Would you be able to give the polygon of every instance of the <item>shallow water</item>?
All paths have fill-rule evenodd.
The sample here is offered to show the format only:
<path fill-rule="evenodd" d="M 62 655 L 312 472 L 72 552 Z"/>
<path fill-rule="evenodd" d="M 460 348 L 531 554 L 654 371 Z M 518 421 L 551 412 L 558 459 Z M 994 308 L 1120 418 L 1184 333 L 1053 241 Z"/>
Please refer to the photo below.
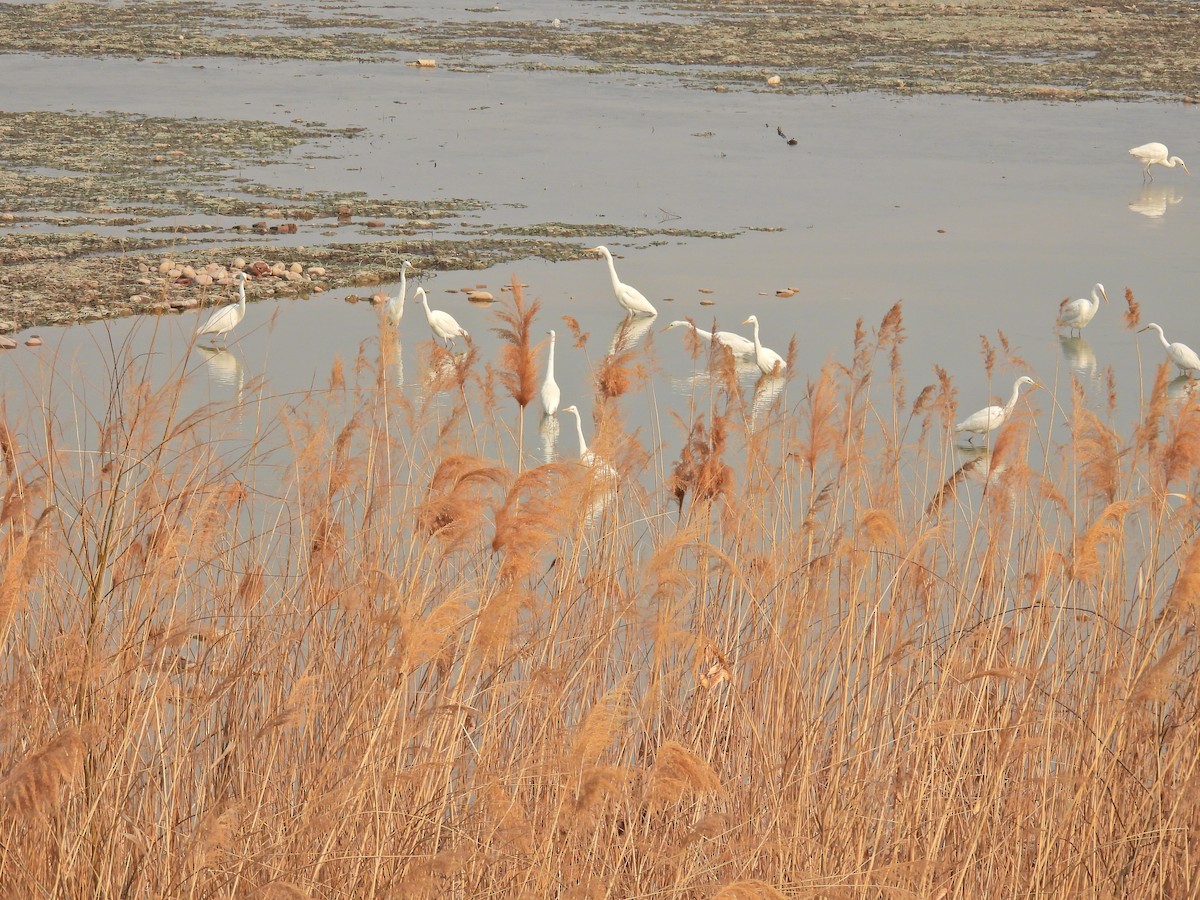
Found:
<path fill-rule="evenodd" d="M 1186 160 L 1193 156 L 1200 110 L 1176 105 L 997 103 L 958 98 L 861 96 L 809 97 L 689 90 L 667 80 L 504 70 L 483 74 L 387 65 L 229 60 L 145 62 L 0 57 L 9 108 L 310 120 L 369 129 L 363 138 L 330 141 L 296 154 L 295 165 L 243 171 L 248 178 L 303 190 L 360 190 L 381 196 L 478 198 L 498 207 L 460 219 L 478 229 L 546 222 L 737 231 L 736 238 L 595 238 L 615 250 L 620 277 L 643 291 L 661 310 L 646 343 L 657 365 L 647 397 L 626 399 L 630 424 L 646 427 L 690 392 L 693 364 L 676 332 L 658 334 L 671 319 L 693 317 L 701 326 L 748 332 L 740 323 L 752 311 L 763 322 L 765 342 L 783 352 L 794 335 L 800 351 L 791 400 L 826 359 L 849 361 L 854 321 L 874 327 L 894 301 L 904 300 L 906 373 L 915 395 L 937 364 L 952 373 L 965 415 L 1008 390 L 1017 372 L 999 371 L 989 386 L 980 355 L 980 336 L 1003 332 L 1037 377 L 1067 406 L 1069 366 L 1096 382 L 1112 367 L 1126 424 L 1163 353 L 1153 335 L 1133 335 L 1121 326 L 1124 287 L 1135 290 L 1145 320 L 1162 323 L 1170 339 L 1200 345 L 1191 294 L 1200 215 L 1189 177 L 1162 169 L 1147 186 L 1126 147 L 1161 139 Z M 277 395 L 323 383 L 335 359 L 377 353 L 377 310 L 334 291 L 314 298 L 253 303 L 231 342 L 231 357 L 194 361 L 195 403 L 263 375 Z M 433 304 L 451 311 L 476 339 L 484 362 L 496 360 L 495 315 L 466 301 L 459 288 L 485 283 L 496 295 L 514 273 L 542 305 L 539 332 L 572 315 L 591 336 L 588 357 L 598 360 L 622 319 L 600 260 L 551 264 L 532 260 L 478 272 L 423 273 Z M 50 358 L 83 383 L 101 380 L 108 342 L 151 340 L 163 363 L 182 357 L 203 314 L 36 330 L 47 346 L 13 351 L 0 358 L 9 416 L 36 404 Z M 1060 300 L 1085 295 L 1096 280 L 1105 283 L 1112 301 L 1077 340 L 1061 340 L 1052 329 Z M 591 407 L 586 357 L 560 342 L 557 368 L 564 401 Z M 417 346 L 430 335 L 411 300 L 400 329 L 408 382 L 419 382 Z M 790 286 L 800 290 L 785 300 L 774 293 Z M 1049 399 L 1034 395 L 1045 414 Z"/>

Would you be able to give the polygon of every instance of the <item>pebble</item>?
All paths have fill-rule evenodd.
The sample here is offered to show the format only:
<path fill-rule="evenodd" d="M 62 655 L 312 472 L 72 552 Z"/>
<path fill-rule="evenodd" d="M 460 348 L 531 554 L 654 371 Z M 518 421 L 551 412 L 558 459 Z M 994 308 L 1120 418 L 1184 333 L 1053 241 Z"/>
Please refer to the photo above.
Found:
<path fill-rule="evenodd" d="M 160 273 L 168 273 L 176 267 L 174 261 L 168 258 L 162 261 L 159 266 Z"/>
<path fill-rule="evenodd" d="M 491 292 L 484 290 L 472 290 L 468 295 L 467 299 L 472 302 L 490 302 L 494 301 L 494 297 Z"/>
<path fill-rule="evenodd" d="M 297 262 L 293 262 L 288 268 L 290 272 L 294 273 L 299 274 L 303 272 L 303 267 L 301 263 Z"/>
<path fill-rule="evenodd" d="M 781 84 L 782 78 L 778 75 L 773 75 L 767 79 L 767 84 L 770 86 L 777 86 Z"/>
<path fill-rule="evenodd" d="M 172 309 L 185 310 L 194 308 L 199 305 L 199 299 L 192 297 L 182 297 L 170 301 L 169 305 Z"/>
<path fill-rule="evenodd" d="M 208 286 L 213 284 L 214 280 L 211 274 L 205 272 L 197 274 L 194 279 L 195 284 L 203 286 Z"/>
<path fill-rule="evenodd" d="M 326 273 L 326 268 L 319 266 L 313 266 L 306 270 L 307 274 L 313 277 L 323 277 Z"/>
<path fill-rule="evenodd" d="M 241 270 L 246 268 L 247 262 L 244 258 L 240 257 L 234 259 L 231 266 L 235 269 Z"/>
<path fill-rule="evenodd" d="M 18 346 L 16 341 L 6 336 L 0 336 L 0 349 L 6 350 L 15 348 Z"/>
<path fill-rule="evenodd" d="M 31 347 L 38 347 L 43 345 L 42 339 L 35 335 L 31 335 L 25 342 L 26 346 Z"/>

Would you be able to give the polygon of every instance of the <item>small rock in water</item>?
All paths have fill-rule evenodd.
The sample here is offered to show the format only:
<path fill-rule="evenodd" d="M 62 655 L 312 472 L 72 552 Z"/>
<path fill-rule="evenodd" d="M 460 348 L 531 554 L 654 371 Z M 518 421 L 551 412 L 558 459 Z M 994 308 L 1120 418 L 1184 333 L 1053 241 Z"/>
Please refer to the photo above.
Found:
<path fill-rule="evenodd" d="M 494 302 L 494 297 L 489 291 L 483 290 L 472 290 L 468 295 L 467 299 L 472 302 L 481 303 Z"/>
<path fill-rule="evenodd" d="M 16 341 L 6 336 L 0 336 L 0 349 L 6 350 L 15 348 L 18 346 Z"/>
<path fill-rule="evenodd" d="M 43 345 L 43 342 L 41 338 L 35 335 L 31 335 L 25 342 L 26 346 L 31 347 L 38 347 Z"/>
<path fill-rule="evenodd" d="M 777 86 L 781 84 L 782 78 L 778 75 L 773 75 L 767 79 L 767 84 L 770 86 Z"/>

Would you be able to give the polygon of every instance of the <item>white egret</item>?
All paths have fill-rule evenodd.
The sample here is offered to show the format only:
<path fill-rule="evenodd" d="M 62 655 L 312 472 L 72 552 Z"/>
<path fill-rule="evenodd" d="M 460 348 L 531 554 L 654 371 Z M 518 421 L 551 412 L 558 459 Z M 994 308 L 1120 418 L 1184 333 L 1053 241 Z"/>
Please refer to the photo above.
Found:
<path fill-rule="evenodd" d="M 396 325 L 402 317 L 406 298 L 406 270 L 413 267 L 407 259 L 401 262 L 400 273 L 400 286 L 398 296 L 389 299 L 386 308 L 386 318 L 389 325 Z"/>
<path fill-rule="evenodd" d="M 616 298 L 622 307 L 626 309 L 629 315 L 650 316 L 657 316 L 657 310 L 638 290 L 621 282 L 617 275 L 611 253 L 606 246 L 598 246 L 585 251 L 591 253 L 598 253 L 602 255 L 607 263 L 613 288 Z"/>
<path fill-rule="evenodd" d="M 1104 287 L 1101 283 L 1096 283 L 1091 290 L 1090 298 L 1079 298 L 1062 305 L 1059 316 L 1059 324 L 1077 330 L 1084 328 L 1093 318 L 1099 309 L 1102 297 L 1106 304 L 1108 300 Z"/>
<path fill-rule="evenodd" d="M 710 342 L 714 341 L 729 348 L 736 358 L 753 358 L 755 354 L 755 347 L 753 341 L 738 334 L 725 331 L 709 332 L 699 328 L 689 321 L 677 320 L 667 325 L 663 330 L 664 332 L 677 327 L 690 327 L 701 338 Z"/>
<path fill-rule="evenodd" d="M 742 324 L 753 324 L 753 344 L 755 361 L 763 374 L 769 374 L 786 369 L 786 361 L 776 352 L 761 345 L 759 325 L 756 315 L 750 315 Z"/>
<path fill-rule="evenodd" d="M 1150 323 L 1138 331 L 1142 332 L 1152 329 L 1157 330 L 1160 340 L 1172 362 L 1180 369 L 1181 373 L 1190 373 L 1194 371 L 1200 371 L 1200 358 L 1194 350 L 1184 344 L 1176 342 L 1168 342 L 1161 327 L 1156 323 Z"/>
<path fill-rule="evenodd" d="M 1191 175 L 1181 157 L 1168 155 L 1168 148 L 1160 142 L 1151 142 L 1131 149 L 1127 152 L 1136 158 L 1143 166 L 1144 180 L 1148 177 L 1152 182 L 1151 166 L 1156 164 L 1169 168 L 1174 168 L 1176 164 L 1182 167 L 1185 173 Z"/>
<path fill-rule="evenodd" d="M 1014 383 L 1012 393 L 1008 402 L 1003 406 L 992 405 L 978 411 L 969 416 L 964 420 L 953 427 L 955 432 L 969 432 L 968 441 L 976 434 L 985 435 L 998 428 L 1005 422 L 1012 412 L 1018 399 L 1021 387 L 1027 384 L 1037 387 L 1038 385 L 1033 379 L 1027 376 L 1021 376 Z"/>
<path fill-rule="evenodd" d="M 245 282 L 247 277 L 245 272 L 239 271 L 235 277 L 237 284 L 239 296 L 239 302 L 222 307 L 212 314 L 205 324 L 196 331 L 196 338 L 210 333 L 216 336 L 225 336 L 237 326 L 244 317 L 246 310 Z"/>
<path fill-rule="evenodd" d="M 549 330 L 550 341 L 548 355 L 546 375 L 542 385 L 540 394 L 545 416 L 550 417 L 555 415 L 559 406 L 561 391 L 554 378 L 555 330 Z"/>
<path fill-rule="evenodd" d="M 616 470 L 593 451 L 588 449 L 582 428 L 580 412 L 576 406 L 572 405 L 562 408 L 562 412 L 574 414 L 580 453 L 580 460 L 583 465 L 592 469 L 607 479 L 614 479 L 616 475 Z"/>
<path fill-rule="evenodd" d="M 454 339 L 461 336 L 469 339 L 468 332 L 457 323 L 453 316 L 446 312 L 439 310 L 434 310 L 429 307 L 426 293 L 423 287 L 418 287 L 414 295 L 414 299 L 423 306 L 428 323 L 435 337 L 444 340 L 449 348 L 453 347 Z"/>

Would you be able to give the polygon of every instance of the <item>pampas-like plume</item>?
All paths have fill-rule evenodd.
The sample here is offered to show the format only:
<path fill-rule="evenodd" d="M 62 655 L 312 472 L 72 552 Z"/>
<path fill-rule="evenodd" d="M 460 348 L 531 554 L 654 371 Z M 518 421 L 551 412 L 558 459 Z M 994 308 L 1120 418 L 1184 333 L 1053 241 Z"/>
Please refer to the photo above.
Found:
<path fill-rule="evenodd" d="M 1190 551 L 1180 569 L 1170 595 L 1169 606 L 1179 612 L 1185 612 L 1194 620 L 1200 613 L 1200 539 L 1193 541 Z"/>
<path fill-rule="evenodd" d="M 58 805 L 62 788 L 72 782 L 78 774 L 85 749 L 83 737 L 78 729 L 70 728 L 58 735 L 44 747 L 29 754 L 0 779 L 0 808 L 7 808 L 13 816 L 26 817 L 44 812 Z"/>
<path fill-rule="evenodd" d="M 1184 637 L 1176 640 L 1154 663 L 1144 670 L 1138 678 L 1130 697 L 1131 702 L 1140 703 L 1162 702 L 1167 699 L 1178 668 L 1179 657 L 1191 641 L 1191 637 Z"/>
<path fill-rule="evenodd" d="M 676 803 L 689 794 L 703 795 L 723 793 L 723 788 L 716 773 L 704 760 L 675 741 L 666 741 L 660 748 L 649 774 L 646 798 L 652 803 Z"/>
<path fill-rule="evenodd" d="M 1077 380 L 1073 380 L 1073 397 L 1074 401 L 1072 430 L 1076 458 L 1083 484 L 1092 494 L 1103 497 L 1108 504 L 1115 500 L 1118 484 L 1119 437 L 1116 432 L 1104 425 L 1096 414 L 1086 407 L 1083 400 L 1082 387 Z"/>
<path fill-rule="evenodd" d="M 456 454 L 443 458 L 435 473 L 425 498 L 417 509 L 417 521 L 422 531 L 429 535 L 435 535 L 451 546 L 481 524 L 486 504 L 484 490 L 490 486 L 503 487 L 508 476 L 506 471 L 472 455 Z"/>
<path fill-rule="evenodd" d="M 1085 534 L 1077 541 L 1071 572 L 1073 578 L 1089 583 L 1095 581 L 1101 570 L 1099 558 L 1099 545 L 1110 542 L 1119 542 L 1123 536 L 1124 519 L 1134 504 L 1129 501 L 1119 501 L 1108 504 Z"/>
<path fill-rule="evenodd" d="M 1133 292 L 1130 288 L 1126 287 L 1125 292 L 1125 297 L 1127 305 L 1127 310 L 1124 315 L 1124 324 L 1127 329 L 1134 330 L 1140 326 L 1140 306 L 1136 300 Z"/>
<path fill-rule="evenodd" d="M 624 726 L 628 716 L 627 701 L 633 677 L 631 673 L 626 675 L 610 690 L 595 702 L 576 730 L 572 751 L 573 758 L 582 766 L 595 765 L 603 752 L 612 742 L 620 728 Z"/>
<path fill-rule="evenodd" d="M 501 353 L 500 381 L 517 403 L 521 411 L 518 432 L 518 460 L 523 459 L 523 435 L 524 411 L 537 393 L 537 370 L 535 356 L 535 348 L 531 342 L 532 323 L 541 306 L 539 300 L 525 306 L 522 286 L 515 275 L 511 278 L 512 309 L 508 308 L 507 304 L 501 304 L 495 313 L 503 325 L 492 329 L 503 341 Z"/>
<path fill-rule="evenodd" d="M 824 366 L 821 371 L 816 383 L 808 382 L 808 440 L 802 444 L 801 456 L 811 478 L 814 474 L 822 453 L 836 446 L 839 436 L 835 415 L 837 406 L 835 382 L 829 366 Z"/>
<path fill-rule="evenodd" d="M 571 502 L 565 489 L 571 477 L 576 474 L 576 464 L 559 462 L 538 466 L 523 473 L 515 479 L 506 496 L 503 504 L 495 510 L 495 533 L 492 543 L 492 552 L 504 552 L 501 569 L 501 580 L 507 582 L 532 574 L 538 556 L 561 530 L 561 524 Z"/>
<path fill-rule="evenodd" d="M 727 499 L 733 487 L 733 470 L 723 459 L 726 443 L 725 422 L 721 416 L 715 416 L 713 422 L 711 440 L 707 438 L 702 416 L 693 421 L 688 438 L 681 450 L 681 454 L 668 481 L 668 487 L 678 503 L 680 514 L 687 493 L 692 492 L 695 502 L 711 502 L 721 498 Z"/>

